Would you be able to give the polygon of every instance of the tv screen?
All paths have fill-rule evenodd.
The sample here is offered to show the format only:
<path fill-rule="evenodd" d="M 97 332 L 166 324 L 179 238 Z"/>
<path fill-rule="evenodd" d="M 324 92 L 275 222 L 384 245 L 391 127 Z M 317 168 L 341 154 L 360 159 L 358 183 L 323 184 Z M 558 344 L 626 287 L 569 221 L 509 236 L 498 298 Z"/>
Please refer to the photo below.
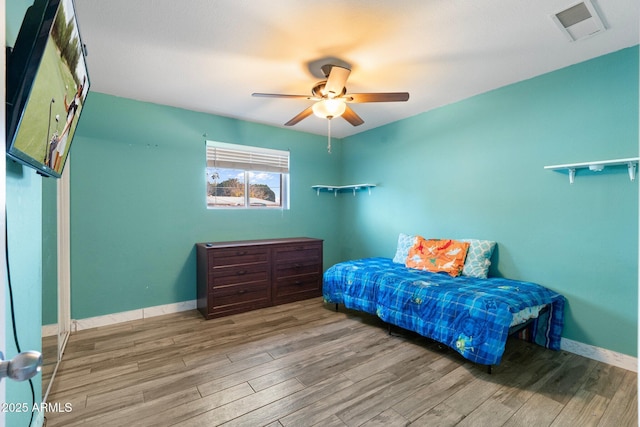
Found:
<path fill-rule="evenodd" d="M 7 118 L 6 122 L 7 136 L 7 155 L 18 162 L 34 168 L 44 176 L 60 177 L 67 159 L 74 134 L 90 86 L 83 44 L 80 37 L 73 0 L 36 0 L 27 11 L 13 49 L 9 52 L 7 60 Z"/>

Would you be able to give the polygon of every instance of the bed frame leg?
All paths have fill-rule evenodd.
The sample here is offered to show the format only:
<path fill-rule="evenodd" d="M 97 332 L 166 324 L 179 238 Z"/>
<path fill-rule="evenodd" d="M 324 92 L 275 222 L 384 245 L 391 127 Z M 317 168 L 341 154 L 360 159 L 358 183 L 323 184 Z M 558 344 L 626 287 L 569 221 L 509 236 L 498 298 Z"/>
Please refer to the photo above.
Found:
<path fill-rule="evenodd" d="M 337 302 L 335 305 L 335 311 L 338 312 L 338 307 L 339 307 Z"/>
<path fill-rule="evenodd" d="M 492 373 L 492 365 L 487 365 L 487 372 L 490 376 Z"/>

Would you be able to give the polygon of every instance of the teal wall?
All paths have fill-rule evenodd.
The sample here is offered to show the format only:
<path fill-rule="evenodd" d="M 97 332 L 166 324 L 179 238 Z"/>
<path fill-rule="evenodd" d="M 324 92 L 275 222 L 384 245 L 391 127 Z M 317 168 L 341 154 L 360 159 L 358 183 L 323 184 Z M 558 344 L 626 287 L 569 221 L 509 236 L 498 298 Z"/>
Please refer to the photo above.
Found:
<path fill-rule="evenodd" d="M 342 196 L 341 216 L 343 259 L 367 256 L 393 256 L 398 232 L 434 237 L 496 239 L 498 246 L 491 274 L 537 282 L 564 294 L 567 299 L 564 337 L 633 356 L 637 356 L 638 213 L 638 181 L 629 181 L 626 167 L 608 168 L 599 173 L 579 173 L 571 186 L 566 174 L 542 169 L 546 165 L 634 157 L 638 156 L 638 50 L 636 46 L 409 118 L 343 140 L 343 175 L 345 183 L 371 182 L 379 185 L 370 196 Z"/>
<path fill-rule="evenodd" d="M 21 351 L 33 350 L 42 352 L 41 334 L 42 256 L 42 214 L 41 210 L 42 178 L 31 169 L 22 166 L 7 159 L 7 190 L 6 194 L 7 214 L 9 267 L 14 303 L 16 328 Z M 26 404 L 31 408 L 32 404 L 31 390 L 28 382 L 18 382 L 5 379 L 7 402 Z M 18 352 L 15 343 L 10 315 L 11 311 L 8 289 L 5 289 L 7 305 L 6 309 L 7 321 L 5 325 L 6 347 L 3 351 L 7 359 L 13 358 Z M 28 425 L 30 413 L 7 412 L 5 421 L 8 426 Z M 42 401 L 42 377 L 39 373 L 32 379 L 35 392 L 35 403 Z"/>
<path fill-rule="evenodd" d="M 43 178 L 32 170 L 7 159 L 6 182 L 7 235 L 8 241 L 9 266 L 13 293 L 16 325 L 19 343 L 22 351 L 31 350 L 41 351 L 42 299 L 42 235 L 43 231 L 42 212 L 42 186 Z M 24 15 L 31 2 L 26 0 L 13 0 L 6 3 L 6 24 L 5 33 L 7 45 L 12 46 L 19 30 Z M 6 402 L 33 405 L 29 382 L 16 382 L 10 380 L 6 380 Z M 13 358 L 18 352 L 14 343 L 8 289 L 5 289 L 7 305 L 5 309 L 7 317 L 5 324 L 6 348 L 2 349 L 6 358 Z M 7 412 L 5 420 L 6 426 L 27 426 L 31 413 Z M 32 379 L 36 403 L 42 402 L 42 377 L 40 373 Z"/>
<path fill-rule="evenodd" d="M 316 196 L 311 186 L 318 183 L 333 182 L 340 169 L 340 150 L 337 146 L 332 155 L 326 153 L 326 138 L 318 136 L 91 92 L 86 102 L 73 144 L 71 163 L 71 291 L 72 317 L 77 319 L 195 299 L 196 267 L 195 242 L 304 236 L 324 239 L 325 267 L 335 263 L 341 256 L 335 200 Z M 208 210 L 205 199 L 205 136 L 210 140 L 290 150 L 290 210 Z"/>

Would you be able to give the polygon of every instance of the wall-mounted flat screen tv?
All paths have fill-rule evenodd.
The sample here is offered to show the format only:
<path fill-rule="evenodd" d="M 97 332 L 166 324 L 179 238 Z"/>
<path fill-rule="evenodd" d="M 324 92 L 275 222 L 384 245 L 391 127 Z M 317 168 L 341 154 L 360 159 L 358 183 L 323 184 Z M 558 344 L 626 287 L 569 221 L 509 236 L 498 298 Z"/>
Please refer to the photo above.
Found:
<path fill-rule="evenodd" d="M 42 175 L 59 178 L 62 174 L 84 103 L 90 86 L 85 57 L 85 49 L 80 36 L 73 0 L 36 0 L 27 11 L 13 49 L 7 49 L 6 100 L 7 157 L 34 168 Z"/>

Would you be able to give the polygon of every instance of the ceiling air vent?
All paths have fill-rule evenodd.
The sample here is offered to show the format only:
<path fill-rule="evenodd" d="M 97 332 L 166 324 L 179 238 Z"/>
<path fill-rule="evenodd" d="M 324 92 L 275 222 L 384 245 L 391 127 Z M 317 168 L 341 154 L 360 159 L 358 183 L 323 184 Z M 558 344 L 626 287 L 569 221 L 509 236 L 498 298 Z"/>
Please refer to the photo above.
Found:
<path fill-rule="evenodd" d="M 552 20 L 556 23 L 563 33 L 568 37 L 570 41 L 575 41 L 590 37 L 601 32 L 605 31 L 605 27 L 594 7 L 588 0 L 585 0 L 570 7 L 551 16 Z"/>

